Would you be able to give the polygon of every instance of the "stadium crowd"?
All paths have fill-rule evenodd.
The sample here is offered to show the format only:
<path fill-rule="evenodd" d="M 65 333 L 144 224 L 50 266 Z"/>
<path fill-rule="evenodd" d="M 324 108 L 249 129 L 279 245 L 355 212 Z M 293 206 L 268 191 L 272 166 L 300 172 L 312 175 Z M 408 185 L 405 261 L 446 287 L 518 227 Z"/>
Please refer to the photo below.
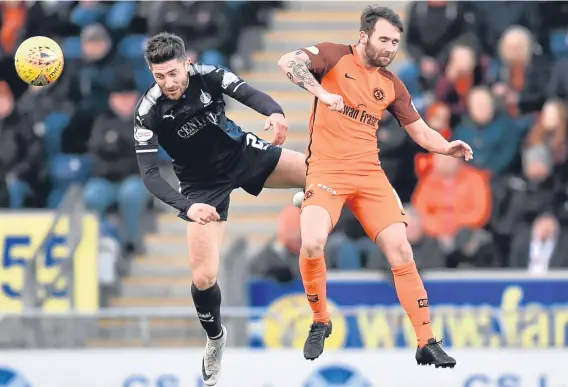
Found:
<path fill-rule="evenodd" d="M 126 254 L 134 253 L 139 246 L 141 218 L 147 206 L 151 205 L 150 195 L 140 179 L 133 145 L 132 130 L 133 111 L 140 96 L 153 80 L 143 57 L 143 45 L 147 36 L 166 30 L 184 37 L 191 60 L 214 64 L 228 65 L 237 50 L 240 33 L 248 26 L 264 26 L 266 11 L 280 4 L 276 1 L 250 2 L 242 1 L 220 2 L 182 1 L 160 2 L 112 1 L 61 1 L 57 2 L 12 1 L 0 3 L 0 208 L 57 208 L 70 184 L 85 184 L 84 201 L 87 208 L 104 216 L 110 213 L 118 214 L 122 226 L 120 232 L 113 222 L 103 222 L 103 232 L 116 238 Z M 49 36 L 60 44 L 65 54 L 65 69 L 59 81 L 47 87 L 28 86 L 17 77 L 13 61 L 14 53 L 21 41 L 36 35 Z"/>
<path fill-rule="evenodd" d="M 566 133 L 568 122 L 568 2 L 470 2 L 428 1 L 410 3 L 406 16 L 406 28 L 401 49 L 406 52 L 407 58 L 396 71 L 413 96 L 414 103 L 430 126 L 450 140 L 459 139 L 468 142 L 474 150 L 474 159 L 468 163 L 445 156 L 422 153 L 391 115 L 383 116 L 378 133 L 381 164 L 406 207 L 409 222 L 407 230 L 419 269 L 511 267 L 537 273 L 568 266 L 568 153 Z M 347 270 L 369 269 L 390 271 L 387 260 L 366 234 L 350 211 L 346 208 L 331 235 L 326 250 L 327 268 Z M 300 246 L 299 211 L 291 206 L 281 213 L 278 236 L 253 260 L 251 267 L 255 275 L 283 281 L 299 278 L 297 259 Z"/>

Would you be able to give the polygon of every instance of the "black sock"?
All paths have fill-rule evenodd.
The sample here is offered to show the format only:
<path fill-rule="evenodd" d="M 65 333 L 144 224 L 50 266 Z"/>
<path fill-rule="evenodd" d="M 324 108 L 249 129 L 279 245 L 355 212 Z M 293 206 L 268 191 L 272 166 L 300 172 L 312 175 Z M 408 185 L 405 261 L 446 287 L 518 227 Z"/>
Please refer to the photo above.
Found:
<path fill-rule="evenodd" d="M 192 282 L 191 289 L 192 296 L 198 317 L 209 338 L 219 338 L 222 332 L 220 308 L 221 304 L 221 292 L 217 283 L 205 290 L 199 290 Z"/>

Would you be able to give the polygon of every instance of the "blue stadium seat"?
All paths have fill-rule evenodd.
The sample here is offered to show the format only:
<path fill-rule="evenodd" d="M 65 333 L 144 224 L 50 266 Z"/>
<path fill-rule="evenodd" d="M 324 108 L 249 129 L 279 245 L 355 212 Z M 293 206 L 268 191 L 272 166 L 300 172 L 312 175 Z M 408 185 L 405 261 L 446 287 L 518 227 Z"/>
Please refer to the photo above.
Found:
<path fill-rule="evenodd" d="M 73 37 L 69 37 L 63 40 L 62 45 L 62 49 L 64 53 L 66 60 L 70 60 L 79 58 L 82 54 L 80 37 L 74 36 Z"/>
<path fill-rule="evenodd" d="M 355 243 L 351 242 L 347 242 L 342 244 L 339 250 L 336 264 L 338 269 L 343 270 L 359 270 L 362 268 L 361 259 L 361 252 Z"/>
<path fill-rule="evenodd" d="M 207 50 L 200 54 L 200 56 L 199 61 L 203 63 L 213 65 L 226 66 L 226 61 L 227 63 L 225 56 L 217 50 Z"/>
<path fill-rule="evenodd" d="M 97 4 L 86 6 L 79 4 L 72 11 L 70 15 L 70 19 L 72 23 L 80 27 L 85 27 L 85 26 L 99 22 L 105 15 L 105 9 L 103 4 Z"/>
<path fill-rule="evenodd" d="M 154 80 L 152 74 L 149 69 L 146 67 L 144 68 L 140 68 L 135 70 L 134 73 L 134 77 L 136 86 L 138 91 L 142 92 L 146 91 L 146 90 Z"/>
<path fill-rule="evenodd" d="M 52 112 L 44 120 L 45 127 L 44 140 L 44 146 L 46 151 L 46 155 L 50 157 L 60 152 L 61 150 L 61 139 L 62 133 L 69 123 L 71 119 L 71 117 L 65 113 L 61 112 Z"/>
<path fill-rule="evenodd" d="M 78 155 L 64 154 L 60 153 L 52 157 L 49 163 L 48 172 L 50 177 L 54 182 L 63 183 L 85 183 L 90 178 L 93 167 L 93 158 L 89 155 Z"/>
<path fill-rule="evenodd" d="M 146 36 L 142 35 L 128 35 L 119 42 L 118 49 L 119 53 L 125 57 L 134 60 L 143 58 L 143 53 L 144 45 L 146 41 Z"/>
<path fill-rule="evenodd" d="M 114 30 L 125 29 L 129 26 L 133 18 L 135 17 L 137 8 L 137 3 L 133 1 L 121 1 L 113 4 L 107 13 L 106 18 L 106 23 L 107 27 Z"/>
<path fill-rule="evenodd" d="M 85 184 L 87 180 L 91 177 L 93 168 L 93 158 L 89 155 L 78 155 L 59 154 L 52 156 L 48 164 L 48 175 L 52 185 L 52 190 L 49 195 L 48 200 L 48 208 L 55 208 L 60 203 L 64 196 L 67 189 L 74 183 Z"/>
<path fill-rule="evenodd" d="M 555 59 L 565 58 L 568 57 L 568 31 L 563 30 L 561 31 L 555 31 L 551 33 L 550 40 L 550 48 Z"/>

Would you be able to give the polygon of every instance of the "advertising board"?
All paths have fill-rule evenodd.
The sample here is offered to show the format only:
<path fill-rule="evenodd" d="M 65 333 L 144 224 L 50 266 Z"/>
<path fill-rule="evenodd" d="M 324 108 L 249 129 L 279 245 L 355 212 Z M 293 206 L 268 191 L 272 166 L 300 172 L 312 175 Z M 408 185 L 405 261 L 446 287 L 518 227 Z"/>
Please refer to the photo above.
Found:
<path fill-rule="evenodd" d="M 300 351 L 294 350 L 228 349 L 224 357 L 223 373 L 217 387 L 425 387 L 562 387 L 568 385 L 568 374 L 566 370 L 567 350 L 521 350 L 499 349 L 477 350 L 458 350 L 451 352 L 459 362 L 455 369 L 440 369 L 416 366 L 413 350 L 394 349 L 379 351 L 351 350 L 327 351 L 315 362 L 307 362 Z M 0 386 L 15 387 L 203 387 L 200 374 L 202 349 L 157 349 L 135 350 L 112 350 L 44 351 L 0 352 Z"/>
<path fill-rule="evenodd" d="M 0 214 L 0 312 L 20 312 L 23 308 L 22 292 L 24 281 L 24 267 L 31 258 L 45 237 L 53 221 L 54 213 L 47 212 L 5 212 Z M 68 310 L 70 305 L 70 294 L 74 294 L 76 308 L 80 311 L 92 311 L 98 309 L 98 286 L 97 263 L 99 227 L 97 217 L 90 215 L 84 215 L 83 220 L 82 238 L 75 252 L 74 273 L 74 287 L 73 292 L 69 291 L 66 281 L 62 278 L 52 289 L 44 306 L 46 312 L 59 312 Z M 68 218 L 62 218 L 57 225 L 53 236 L 47 241 L 45 249 L 37 263 L 37 282 L 42 283 L 51 283 L 59 273 L 61 261 L 68 258 L 69 250 L 67 235 L 69 231 L 69 225 Z"/>
<path fill-rule="evenodd" d="M 424 279 L 429 296 L 432 328 L 438 338 L 443 338 L 445 347 L 464 348 L 559 348 L 568 347 L 568 276 L 531 277 L 526 275 L 516 276 L 501 275 L 469 277 L 456 272 L 450 276 Z M 331 279 L 328 283 L 327 291 L 333 322 L 333 335 L 326 342 L 326 348 L 363 348 L 370 349 L 416 347 L 416 341 L 414 331 L 404 311 L 399 304 L 394 286 L 389 280 L 356 278 L 352 279 Z M 251 283 L 249 291 L 250 306 L 267 308 L 267 314 L 251 320 L 249 342 L 252 347 L 281 348 L 292 347 L 302 349 L 311 321 L 311 314 L 301 281 L 281 285 L 272 281 L 258 280 Z M 345 309 L 352 309 L 350 314 L 345 313 Z"/>

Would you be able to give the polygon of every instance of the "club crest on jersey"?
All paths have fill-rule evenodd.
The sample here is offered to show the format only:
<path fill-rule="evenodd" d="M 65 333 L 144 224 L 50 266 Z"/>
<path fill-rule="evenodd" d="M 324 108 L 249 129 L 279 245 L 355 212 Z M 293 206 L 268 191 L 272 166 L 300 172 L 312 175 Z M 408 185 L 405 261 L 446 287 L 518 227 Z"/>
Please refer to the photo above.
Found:
<path fill-rule="evenodd" d="M 305 201 L 312 197 L 314 193 L 315 192 L 311 189 L 309 189 L 309 190 L 305 192 L 303 200 Z"/>
<path fill-rule="evenodd" d="M 136 127 L 135 129 L 134 138 L 139 142 L 146 142 L 152 138 L 154 133 L 150 130 Z"/>
<path fill-rule="evenodd" d="M 383 90 L 379 88 L 375 88 L 372 92 L 374 99 L 378 102 L 380 102 L 384 100 L 386 95 L 384 91 L 385 90 Z"/>
<path fill-rule="evenodd" d="M 202 90 L 201 89 L 200 101 L 205 105 L 203 106 L 208 106 L 212 101 L 211 95 L 208 93 Z"/>

